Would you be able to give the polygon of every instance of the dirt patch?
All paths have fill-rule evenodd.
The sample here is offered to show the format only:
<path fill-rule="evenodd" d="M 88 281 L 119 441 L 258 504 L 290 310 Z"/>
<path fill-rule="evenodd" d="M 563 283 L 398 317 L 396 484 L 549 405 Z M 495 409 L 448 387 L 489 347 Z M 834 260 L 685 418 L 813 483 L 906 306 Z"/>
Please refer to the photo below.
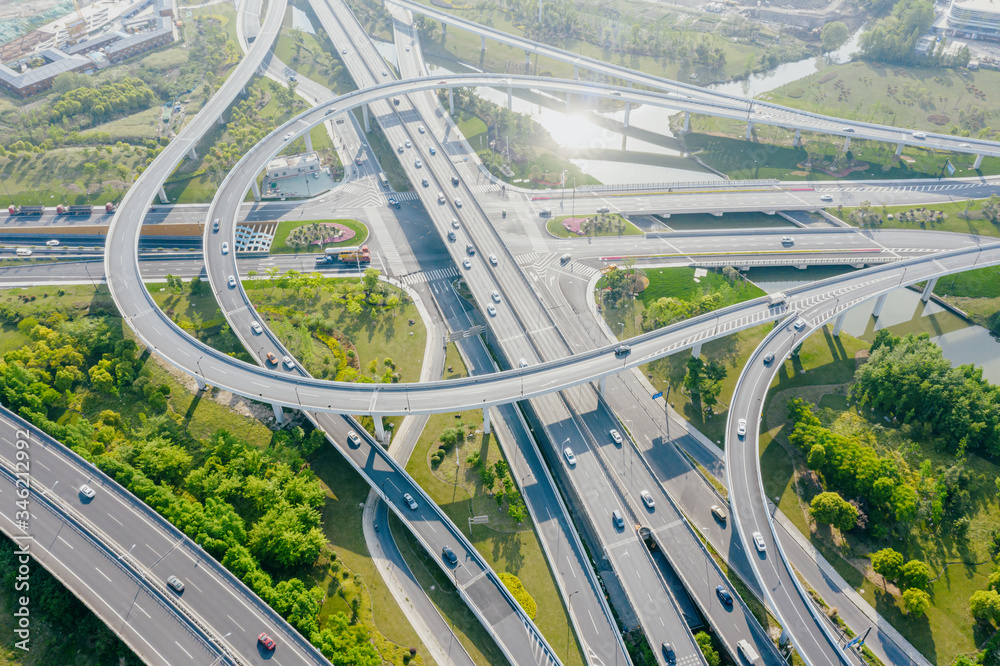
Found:
<path fill-rule="evenodd" d="M 831 72 L 822 76 L 817 82 L 819 84 L 823 84 L 832 80 L 836 79 L 839 75 L 836 73 Z"/>
<path fill-rule="evenodd" d="M 946 125 L 949 121 L 949 117 L 945 115 L 941 114 L 932 114 L 927 116 L 927 120 L 935 125 L 942 126 Z"/>

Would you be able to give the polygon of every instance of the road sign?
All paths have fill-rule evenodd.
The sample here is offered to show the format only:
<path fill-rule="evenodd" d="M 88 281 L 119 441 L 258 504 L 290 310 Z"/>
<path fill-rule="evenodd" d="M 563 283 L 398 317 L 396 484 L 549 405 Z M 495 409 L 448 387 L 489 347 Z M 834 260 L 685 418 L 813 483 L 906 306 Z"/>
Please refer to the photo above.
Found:
<path fill-rule="evenodd" d="M 956 168 L 951 164 L 950 159 L 946 161 L 946 168 L 949 174 L 950 175 L 954 175 Z"/>
<path fill-rule="evenodd" d="M 478 325 L 462 331 L 450 332 L 446 335 L 446 341 L 452 341 L 478 335 L 484 331 L 486 327 L 482 325 Z"/>
<path fill-rule="evenodd" d="M 469 519 L 470 524 L 484 524 L 489 522 L 489 515 L 481 515 L 479 516 L 474 516 Z"/>
<path fill-rule="evenodd" d="M 663 397 L 663 392 L 661 391 L 656 393 L 652 396 L 652 399 L 655 399 L 653 400 Z"/>

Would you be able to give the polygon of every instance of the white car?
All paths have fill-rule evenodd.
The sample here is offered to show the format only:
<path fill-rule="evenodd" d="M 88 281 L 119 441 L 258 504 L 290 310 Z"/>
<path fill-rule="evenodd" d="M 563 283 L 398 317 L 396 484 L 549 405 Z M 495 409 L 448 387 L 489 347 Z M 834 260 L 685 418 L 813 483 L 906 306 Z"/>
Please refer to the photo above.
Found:
<path fill-rule="evenodd" d="M 286 355 L 282 357 L 283 364 L 290 370 L 295 368 L 295 364 L 293 360 L 288 356 Z"/>
<path fill-rule="evenodd" d="M 387 70 L 382 70 L 382 76 L 384 77 L 388 76 L 388 74 Z"/>
<path fill-rule="evenodd" d="M 423 166 L 421 160 L 417 159 L 414 164 L 416 168 L 420 168 Z"/>
<path fill-rule="evenodd" d="M 417 128 L 419 133 L 423 134 L 425 133 L 425 129 L 423 125 L 418 125 L 418 127 Z"/>
<path fill-rule="evenodd" d="M 466 258 L 464 259 L 463 260 L 463 267 L 467 270 L 471 269 L 471 264 L 470 259 Z"/>
<path fill-rule="evenodd" d="M 343 54 L 347 54 L 347 50 L 346 48 L 342 48 L 341 53 Z"/>
<path fill-rule="evenodd" d="M 497 290 L 493 290 L 491 294 L 491 296 L 494 302 L 499 303 L 500 303 L 501 299 L 501 297 L 498 291 Z"/>
<path fill-rule="evenodd" d="M 915 131 L 912 133 L 912 137 L 917 139 L 921 139 L 922 140 L 927 138 L 925 133 L 923 132 Z"/>
<path fill-rule="evenodd" d="M 408 140 L 406 140 L 405 143 L 406 148 L 411 148 L 412 146 L 411 142 Z"/>
<path fill-rule="evenodd" d="M 405 49 L 406 52 L 410 52 L 411 48 L 410 46 L 406 46 Z"/>
<path fill-rule="evenodd" d="M 50 247 L 54 247 L 59 245 L 61 241 L 54 239 L 53 239 L 46 242 L 46 245 Z"/>
<path fill-rule="evenodd" d="M 525 358 L 521 358 L 519 361 L 519 367 L 524 368 L 528 366 L 528 362 Z"/>
<path fill-rule="evenodd" d="M 289 132 L 284 136 L 283 140 L 286 141 L 290 140 L 292 138 L 293 134 L 293 132 Z"/>
<path fill-rule="evenodd" d="M 79 487 L 79 493 L 83 496 L 88 499 L 93 499 L 95 495 L 94 490 L 88 485 L 84 484 Z"/>
<path fill-rule="evenodd" d="M 261 326 L 256 320 L 251 323 L 251 328 L 254 333 L 259 335 L 263 333 L 263 330 Z"/>
<path fill-rule="evenodd" d="M 489 304 L 487 308 L 487 311 L 490 317 L 495 317 L 497 313 L 497 311 L 494 305 L 490 304 Z"/>
<path fill-rule="evenodd" d="M 354 430 L 349 431 L 347 436 L 349 441 L 352 446 L 357 447 L 361 445 L 361 438 Z"/>
<path fill-rule="evenodd" d="M 457 218 L 452 218 L 451 223 L 452 228 L 457 229 L 461 226 Z"/>
<path fill-rule="evenodd" d="M 462 201 L 460 198 L 456 198 L 454 201 L 456 207 L 461 208 L 462 206 Z"/>
<path fill-rule="evenodd" d="M 428 148 L 429 152 L 431 155 L 435 155 L 436 153 L 436 149 L 432 146 Z"/>
<path fill-rule="evenodd" d="M 617 429 L 610 429 L 609 434 L 614 443 L 620 445 L 624 442 L 621 435 Z"/>
<path fill-rule="evenodd" d="M 223 255 L 227 255 L 229 251 L 229 246 L 228 242 L 223 242 L 221 248 L 221 252 Z"/>
<path fill-rule="evenodd" d="M 833 200 L 833 196 L 829 194 L 823 194 L 825 195 L 821 195 L 820 200 L 829 202 Z"/>
<path fill-rule="evenodd" d="M 493 254 L 489 254 L 489 261 L 493 266 L 497 266 L 498 265 L 498 261 L 497 257 Z"/>
<path fill-rule="evenodd" d="M 404 501 L 407 503 L 408 507 L 412 510 L 416 510 L 418 507 L 417 503 L 410 493 L 405 493 L 403 496 Z"/>
<path fill-rule="evenodd" d="M 641 498 L 643 502 L 647 508 L 651 509 L 655 506 L 655 501 L 651 494 L 648 491 L 644 490 L 640 494 Z"/>
<path fill-rule="evenodd" d="M 793 327 L 795 331 L 799 331 L 806 326 L 806 321 L 802 319 L 798 319 L 795 323 Z"/>
<path fill-rule="evenodd" d="M 756 550 L 762 553 L 766 551 L 766 545 L 762 535 L 760 532 L 754 532 L 752 536 Z"/>
<path fill-rule="evenodd" d="M 739 419 L 738 421 L 737 434 L 741 439 L 745 437 L 747 430 L 747 424 L 745 419 Z"/>
<path fill-rule="evenodd" d="M 231 275 L 230 275 L 228 279 L 228 284 L 230 288 L 235 288 L 236 286 L 236 281 L 235 276 Z"/>
<path fill-rule="evenodd" d="M 564 454 L 568 464 L 571 466 L 575 466 L 577 461 L 576 457 L 574 453 L 571 448 L 567 447 L 564 450 Z"/>
<path fill-rule="evenodd" d="M 966 148 L 971 148 L 971 144 L 967 143 L 961 143 L 960 142 L 959 147 Z"/>
<path fill-rule="evenodd" d="M 794 240 L 792 237 L 788 236 L 782 236 L 781 241 L 782 245 L 788 246 L 794 244 Z"/>

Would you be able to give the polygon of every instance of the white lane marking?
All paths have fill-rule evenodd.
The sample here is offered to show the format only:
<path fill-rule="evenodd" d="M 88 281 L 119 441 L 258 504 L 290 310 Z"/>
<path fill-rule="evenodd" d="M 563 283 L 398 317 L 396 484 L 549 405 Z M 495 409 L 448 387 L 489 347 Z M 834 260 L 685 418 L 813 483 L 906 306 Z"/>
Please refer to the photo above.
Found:
<path fill-rule="evenodd" d="M 148 544 L 144 544 L 147 548 L 153 552 L 158 558 L 162 557 L 163 556 L 159 553 Z"/>
<path fill-rule="evenodd" d="M 60 536 L 57 536 L 58 539 L 67 546 L 71 549 L 75 549 L 72 545 Z"/>
<path fill-rule="evenodd" d="M 108 516 L 117 523 L 120 525 L 118 526 L 124 526 L 123 523 L 113 516 L 112 514 L 108 513 L 107 514 Z"/>
<path fill-rule="evenodd" d="M 177 641 L 175 641 L 175 645 L 177 645 L 179 649 L 185 653 L 189 658 L 193 660 L 193 659 L 192 655 L 185 650 Z"/>
<path fill-rule="evenodd" d="M 134 603 L 135 608 L 142 612 L 148 619 L 152 619 L 150 615 L 137 603 Z"/>
<path fill-rule="evenodd" d="M 245 633 L 246 630 L 229 615 L 227 613 L 227 618 L 229 618 L 239 629 Z"/>
<path fill-rule="evenodd" d="M 569 566 L 569 568 L 575 579 L 576 577 L 575 568 L 569 556 L 567 554 L 566 556 L 567 562 Z"/>
<path fill-rule="evenodd" d="M 95 570 L 103 576 L 108 582 L 112 582 L 112 580 L 105 574 L 99 569 L 95 566 Z"/>
<path fill-rule="evenodd" d="M 204 593 L 202 589 L 195 584 L 188 578 L 185 578 L 188 584 L 189 584 L 199 591 L 200 593 Z"/>
<path fill-rule="evenodd" d="M 49 467 L 40 461 L 35 460 L 37 461 L 34 462 L 39 465 L 48 471 L 53 471 Z"/>

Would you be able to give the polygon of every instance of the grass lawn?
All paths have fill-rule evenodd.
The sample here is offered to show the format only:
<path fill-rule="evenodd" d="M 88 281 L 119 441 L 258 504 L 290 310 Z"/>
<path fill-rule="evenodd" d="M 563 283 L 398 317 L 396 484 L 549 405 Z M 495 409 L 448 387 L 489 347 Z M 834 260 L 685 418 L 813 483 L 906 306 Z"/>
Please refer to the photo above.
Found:
<path fill-rule="evenodd" d="M 376 154 L 378 161 L 390 183 L 392 190 L 398 192 L 410 191 L 412 186 L 399 161 L 399 155 L 386 138 L 380 126 L 374 119 L 370 117 L 370 124 L 371 132 L 366 133 L 365 138 Z M 364 128 L 363 110 L 359 107 L 353 110 L 360 127 Z"/>
<path fill-rule="evenodd" d="M 701 83 L 730 79 L 744 74 L 749 62 L 757 63 L 768 53 L 774 53 L 779 62 L 798 60 L 809 52 L 804 43 L 788 35 L 786 30 L 778 40 L 776 27 L 764 27 L 755 39 L 724 39 L 712 33 L 721 32 L 721 17 L 709 13 L 684 10 L 677 7 L 650 9 L 648 4 L 631 0 L 620 0 L 614 4 L 609 18 L 609 6 L 594 2 L 577 3 L 572 9 L 579 14 L 579 21 L 625 31 L 643 28 L 690 45 L 704 39 L 725 52 L 725 63 L 720 69 L 692 64 L 690 59 L 678 59 L 640 55 L 624 50 L 615 50 L 578 38 L 547 35 L 542 40 L 558 48 L 675 80 L 696 80 Z M 422 43 L 424 52 L 457 60 L 489 71 L 524 73 L 524 51 L 488 39 L 485 55 L 480 48 L 480 38 L 462 30 L 448 30 L 446 38 L 438 28 L 430 38 L 424 33 Z M 516 23 L 505 13 L 467 4 L 460 9 L 451 9 L 450 13 L 519 36 L 526 36 L 524 26 Z M 531 58 L 531 74 L 573 79 L 573 64 L 544 58 Z"/>
<path fill-rule="evenodd" d="M 994 299 L 1000 297 L 1000 268 L 995 266 L 976 269 L 942 277 L 938 281 L 934 290 L 934 294 L 979 299 Z"/>
<path fill-rule="evenodd" d="M 881 228 L 908 229 L 926 229 L 959 233 L 966 233 L 987 236 L 1000 236 L 1000 228 L 983 217 L 981 210 L 982 199 L 972 199 L 934 204 L 920 205 L 918 209 L 944 212 L 946 217 L 943 221 L 922 223 L 903 220 L 899 219 L 899 215 L 913 209 L 913 206 L 885 206 L 883 211 L 883 204 L 874 197 L 870 201 L 872 212 L 881 214 L 882 222 L 877 226 Z M 852 224 L 851 214 L 858 209 L 854 207 L 829 209 L 829 212 Z M 887 219 L 891 213 L 894 219 Z"/>
<path fill-rule="evenodd" d="M 491 465 L 504 458 L 496 439 L 481 432 L 481 411 L 475 410 L 456 414 L 431 415 L 407 465 L 408 472 L 463 532 L 496 572 L 509 572 L 519 577 L 539 608 L 534 621 L 566 665 L 581 666 L 584 662 L 581 650 L 571 630 L 568 616 L 529 517 L 521 525 L 513 521 L 484 488 L 478 472 L 467 459 L 477 451 L 479 458 Z M 471 431 L 467 438 L 449 451 L 441 463 L 433 463 L 429 456 L 437 447 L 441 432 L 460 423 L 468 424 Z M 466 369 L 456 350 L 448 349 L 445 378 L 466 376 Z M 485 630 L 466 626 L 462 634 L 480 650 L 484 650 L 474 635 Z M 489 515 L 489 524 L 469 526 L 468 518 L 477 515 Z M 428 566 L 428 561 L 406 557 L 413 570 Z M 495 657 L 487 649 L 486 661 L 493 664 Z M 444 613 L 447 609 L 438 598 L 432 597 Z"/>
<path fill-rule="evenodd" d="M 73 204 L 91 204 L 100 205 L 110 200 L 119 201 L 135 173 L 136 168 L 145 164 L 145 158 L 131 148 L 125 150 L 113 149 L 110 155 L 104 151 L 96 158 L 93 149 L 75 148 L 55 148 L 26 159 L 22 157 L 10 160 L 0 160 L 0 179 L 15 204 L 41 204 L 51 208 L 60 203 Z M 85 173 L 83 165 L 88 162 L 96 162 L 105 158 L 112 164 L 107 170 L 89 175 Z M 129 170 L 129 177 L 124 181 L 115 169 L 118 163 Z"/>
<path fill-rule="evenodd" d="M 580 238 L 588 236 L 624 236 L 643 235 L 643 231 L 617 213 L 612 214 L 599 214 L 592 216 L 575 216 L 579 218 L 585 218 L 592 228 L 594 220 L 600 219 L 599 227 L 590 233 L 577 234 L 571 232 L 563 225 L 563 221 L 572 217 L 571 215 L 566 215 L 550 218 L 546 224 L 547 231 L 558 238 Z"/>
<path fill-rule="evenodd" d="M 338 95 L 353 91 L 356 87 L 348 72 L 339 58 L 339 50 L 334 47 L 324 33 L 315 35 L 291 28 L 292 7 L 287 8 L 283 26 L 273 49 L 277 58 L 296 71 L 300 75 L 322 84 Z M 314 26 L 319 27 L 320 23 L 307 2 L 292 2 L 295 7 L 305 12 Z"/>
<path fill-rule="evenodd" d="M 770 215 L 760 212 L 735 212 L 716 216 L 709 214 L 688 214 L 672 215 L 668 218 L 656 215 L 655 217 L 672 229 L 680 231 L 686 230 L 705 231 L 723 229 L 797 227 L 787 219 L 779 215 Z"/>
<path fill-rule="evenodd" d="M 279 222 L 271 248 L 270 253 L 319 253 L 328 247 L 361 245 L 367 240 L 369 233 L 368 228 L 359 221 L 351 219 L 333 219 L 329 220 L 285 221 Z M 335 243 L 326 244 L 322 246 L 313 245 L 306 247 L 294 247 L 286 245 L 286 239 L 295 228 L 314 224 L 336 223 L 351 228 L 355 233 L 354 237 L 346 241 Z"/>

